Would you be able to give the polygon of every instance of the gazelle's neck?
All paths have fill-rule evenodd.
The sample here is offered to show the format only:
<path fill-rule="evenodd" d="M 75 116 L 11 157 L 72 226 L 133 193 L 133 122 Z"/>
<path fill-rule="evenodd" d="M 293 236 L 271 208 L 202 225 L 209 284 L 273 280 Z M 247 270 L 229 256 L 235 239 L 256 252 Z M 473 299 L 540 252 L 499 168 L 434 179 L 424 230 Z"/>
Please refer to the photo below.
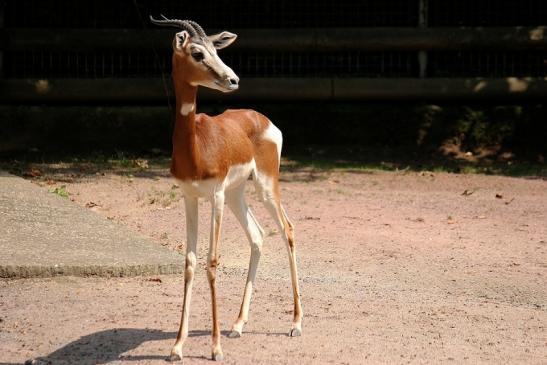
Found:
<path fill-rule="evenodd" d="M 196 108 L 196 104 L 197 86 L 193 86 L 184 81 L 177 81 L 174 74 L 174 86 L 176 97 L 176 119 L 177 123 L 182 122 L 188 127 L 194 127 L 195 123 L 194 123 Z"/>
<path fill-rule="evenodd" d="M 197 148 L 195 114 L 196 116 L 196 102 L 197 86 L 193 86 L 184 81 L 179 81 L 174 72 L 173 79 L 176 98 L 176 121 L 172 139 L 173 147 L 171 173 L 176 177 L 180 179 L 194 179 L 199 173 L 198 163 L 199 159 L 199 149 Z"/>

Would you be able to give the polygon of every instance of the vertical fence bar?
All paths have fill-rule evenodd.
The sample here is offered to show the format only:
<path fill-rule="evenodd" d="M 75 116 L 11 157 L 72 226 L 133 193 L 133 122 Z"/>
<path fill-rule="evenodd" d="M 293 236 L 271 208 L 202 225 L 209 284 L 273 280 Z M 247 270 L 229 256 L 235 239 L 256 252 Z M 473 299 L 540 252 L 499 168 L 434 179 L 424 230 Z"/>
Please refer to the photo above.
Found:
<path fill-rule="evenodd" d="M 4 78 L 4 50 L 6 46 L 5 41 L 6 43 L 5 39 L 1 39 L 2 44 L 0 46 L 0 78 Z M 5 0 L 0 0 L 0 34 L 4 27 L 4 18 L 6 2 Z"/>
<path fill-rule="evenodd" d="M 428 25 L 428 0 L 419 0 L 418 28 L 426 28 Z M 428 56 L 426 50 L 422 50 L 418 52 L 419 76 L 421 78 L 426 78 L 427 74 L 427 66 Z"/>

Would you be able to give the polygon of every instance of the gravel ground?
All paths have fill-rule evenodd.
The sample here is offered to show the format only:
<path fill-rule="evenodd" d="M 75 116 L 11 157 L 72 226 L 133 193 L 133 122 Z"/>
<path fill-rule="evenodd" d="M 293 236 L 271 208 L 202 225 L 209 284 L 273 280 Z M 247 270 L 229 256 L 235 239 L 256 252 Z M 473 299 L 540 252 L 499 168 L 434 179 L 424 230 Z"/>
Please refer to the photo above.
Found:
<path fill-rule="evenodd" d="M 287 254 L 280 236 L 249 185 L 248 200 L 267 234 L 249 320 L 241 339 L 222 338 L 226 364 L 317 363 L 350 364 L 373 363 L 547 363 L 547 181 L 542 179 L 421 172 L 342 171 L 320 172 L 301 170 L 282 175 L 282 195 L 287 211 L 296 226 L 297 248 L 304 314 L 303 337 L 289 338 L 292 304 Z M 68 364 L 163 364 L 176 335 L 182 302 L 183 278 L 176 275 L 138 278 L 57 278 L 0 281 L 0 363 L 22 363 L 31 358 L 37 363 Z M 145 168 L 141 171 L 97 171 L 81 166 L 77 169 L 61 165 L 37 165 L 33 180 L 48 190 L 65 185 L 70 199 L 152 238 L 158 244 L 177 250 L 185 250 L 184 211 L 179 189 L 164 169 Z M 250 249 L 232 213 L 225 213 L 218 282 L 221 328 L 227 331 L 238 314 Z M 200 204 L 200 231 L 198 263 L 190 320 L 190 336 L 184 347 L 185 363 L 210 363 L 210 304 L 205 265 L 210 210 L 208 201 Z"/>

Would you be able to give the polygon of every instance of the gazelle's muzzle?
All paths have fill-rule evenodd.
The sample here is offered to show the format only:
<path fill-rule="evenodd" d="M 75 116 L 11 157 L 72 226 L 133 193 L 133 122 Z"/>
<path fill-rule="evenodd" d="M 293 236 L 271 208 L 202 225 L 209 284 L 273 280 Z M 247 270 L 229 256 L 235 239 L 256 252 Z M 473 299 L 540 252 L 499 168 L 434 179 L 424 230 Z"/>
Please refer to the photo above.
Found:
<path fill-rule="evenodd" d="M 220 90 L 224 92 L 236 91 L 239 87 L 239 78 L 232 69 L 228 66 L 216 55 L 215 60 L 219 68 L 223 71 L 219 73 L 220 77 L 213 82 L 222 89 Z"/>
<path fill-rule="evenodd" d="M 219 86 L 223 89 L 222 91 L 226 92 L 233 91 L 237 90 L 239 87 L 239 79 L 235 74 L 231 77 L 227 77 L 224 81 L 217 80 L 216 79 L 215 84 Z"/>

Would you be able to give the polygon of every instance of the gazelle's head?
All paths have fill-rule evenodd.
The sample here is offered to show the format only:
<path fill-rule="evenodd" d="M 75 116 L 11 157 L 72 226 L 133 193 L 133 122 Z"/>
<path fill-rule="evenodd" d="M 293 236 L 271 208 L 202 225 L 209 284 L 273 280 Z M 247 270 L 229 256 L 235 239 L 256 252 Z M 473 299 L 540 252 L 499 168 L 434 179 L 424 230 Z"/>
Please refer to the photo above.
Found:
<path fill-rule="evenodd" d="M 194 86 L 200 85 L 225 92 L 233 91 L 238 89 L 239 79 L 232 69 L 225 64 L 218 56 L 217 51 L 226 47 L 235 41 L 237 35 L 226 31 L 213 35 L 207 36 L 205 32 L 201 26 L 195 22 L 188 20 L 168 19 L 162 15 L 163 19 L 157 20 L 150 16 L 150 20 L 156 25 L 177 27 L 183 30 L 176 33 L 172 43 L 173 47 L 173 75 L 182 81 Z"/>

